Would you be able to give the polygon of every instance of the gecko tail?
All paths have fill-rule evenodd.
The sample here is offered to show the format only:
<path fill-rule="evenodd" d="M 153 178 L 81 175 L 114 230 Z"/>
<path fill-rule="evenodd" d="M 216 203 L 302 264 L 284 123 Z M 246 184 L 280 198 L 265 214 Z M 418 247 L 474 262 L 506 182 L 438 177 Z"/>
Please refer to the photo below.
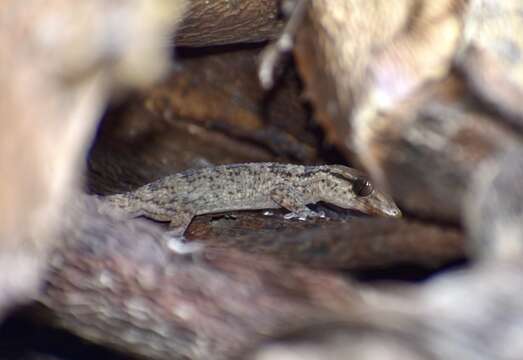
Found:
<path fill-rule="evenodd" d="M 132 214 L 136 212 L 135 205 L 134 207 L 132 196 L 125 194 L 118 194 L 103 196 L 96 196 L 101 201 L 103 210 L 121 212 L 129 214 Z"/>
<path fill-rule="evenodd" d="M 126 209 L 130 207 L 131 205 L 131 200 L 128 194 L 115 194 L 113 195 L 101 196 L 102 201 L 108 202 L 109 203 L 119 208 Z"/>

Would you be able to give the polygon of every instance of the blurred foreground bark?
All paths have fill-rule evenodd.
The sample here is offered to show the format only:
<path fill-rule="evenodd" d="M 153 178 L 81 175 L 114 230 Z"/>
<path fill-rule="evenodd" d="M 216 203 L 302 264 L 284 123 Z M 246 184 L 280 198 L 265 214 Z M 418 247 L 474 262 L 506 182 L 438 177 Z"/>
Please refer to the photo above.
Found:
<path fill-rule="evenodd" d="M 53 254 L 42 301 L 51 309 L 62 325 L 88 339 L 134 354 L 156 359 L 187 358 L 214 359 L 229 359 L 240 351 L 284 330 L 325 317 L 341 309 L 350 309 L 360 298 L 343 279 L 338 276 L 280 264 L 270 258 L 260 259 L 236 251 L 220 252 L 203 250 L 189 255 L 178 254 L 169 247 L 169 239 L 164 237 L 160 229 L 145 221 L 121 221 L 99 211 L 97 200 L 85 197 L 69 210 L 70 217 L 64 225 L 64 245 Z"/>
<path fill-rule="evenodd" d="M 176 21 L 180 19 L 186 5 L 184 1 L 174 1 L 169 4 L 161 1 L 100 1 L 78 4 L 60 0 L 53 1 L 31 0 L 26 2 L 7 1 L 0 4 L 0 79 L 4 88 L 0 101 L 3 124 L 0 139 L 0 243 L 0 314 L 9 305 L 24 299 L 36 291 L 48 248 L 55 242 L 56 226 L 71 191 L 76 187 L 82 161 L 110 92 L 117 88 L 147 84 L 165 72 L 168 62 L 164 39 L 174 30 Z"/>

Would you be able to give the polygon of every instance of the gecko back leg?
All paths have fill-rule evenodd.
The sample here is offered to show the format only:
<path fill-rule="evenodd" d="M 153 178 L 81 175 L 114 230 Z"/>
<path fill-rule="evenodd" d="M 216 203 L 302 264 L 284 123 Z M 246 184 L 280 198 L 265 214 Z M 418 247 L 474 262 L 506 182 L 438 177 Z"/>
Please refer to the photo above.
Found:
<path fill-rule="evenodd" d="M 271 199 L 278 205 L 290 211 L 290 213 L 286 214 L 283 218 L 288 219 L 297 218 L 304 221 L 307 217 L 323 217 L 324 215 L 320 213 L 317 213 L 309 209 L 306 205 L 315 201 L 306 198 L 303 194 L 292 189 L 287 187 L 280 187 L 275 189 L 271 193 Z"/>
<path fill-rule="evenodd" d="M 181 210 L 176 212 L 176 216 L 172 217 L 169 226 L 169 230 L 164 235 L 168 248 L 180 255 L 191 255 L 195 261 L 198 257 L 196 256 L 203 250 L 203 245 L 197 241 L 192 241 L 188 242 L 184 235 L 186 230 L 192 221 L 192 220 L 195 215 L 192 211 Z"/>
<path fill-rule="evenodd" d="M 180 210 L 170 219 L 169 230 L 169 236 L 178 237 L 183 237 L 186 230 L 192 221 L 195 215 L 192 211 Z"/>

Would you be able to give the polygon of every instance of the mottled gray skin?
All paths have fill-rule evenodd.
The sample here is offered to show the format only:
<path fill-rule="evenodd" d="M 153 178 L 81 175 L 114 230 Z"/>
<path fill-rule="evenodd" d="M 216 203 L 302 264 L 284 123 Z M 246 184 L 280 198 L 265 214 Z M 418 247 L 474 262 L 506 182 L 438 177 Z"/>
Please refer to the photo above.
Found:
<path fill-rule="evenodd" d="M 368 214 L 395 217 L 401 217 L 401 212 L 390 198 L 373 188 L 366 176 L 354 169 L 340 165 L 306 166 L 271 163 L 248 163 L 227 165 L 191 170 L 169 176 L 143 186 L 131 192 L 104 197 L 110 202 L 132 216 L 143 216 L 159 221 L 169 221 L 171 227 L 177 234 L 182 235 L 194 216 L 205 214 L 241 210 L 250 210 L 284 208 L 292 212 L 287 218 L 294 217 L 305 218 L 319 215 L 305 206 L 321 201 L 347 209 L 353 209 Z"/>

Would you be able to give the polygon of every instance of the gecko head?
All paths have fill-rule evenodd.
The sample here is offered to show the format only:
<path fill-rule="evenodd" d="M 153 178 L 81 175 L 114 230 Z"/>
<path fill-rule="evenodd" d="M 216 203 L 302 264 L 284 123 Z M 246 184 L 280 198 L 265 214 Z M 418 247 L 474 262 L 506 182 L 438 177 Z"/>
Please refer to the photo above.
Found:
<path fill-rule="evenodd" d="M 366 214 L 398 218 L 403 215 L 392 199 L 384 193 L 376 189 L 368 177 L 359 171 L 345 166 L 329 166 L 328 173 L 330 175 L 321 188 L 322 200 L 342 208 L 360 211 Z"/>

